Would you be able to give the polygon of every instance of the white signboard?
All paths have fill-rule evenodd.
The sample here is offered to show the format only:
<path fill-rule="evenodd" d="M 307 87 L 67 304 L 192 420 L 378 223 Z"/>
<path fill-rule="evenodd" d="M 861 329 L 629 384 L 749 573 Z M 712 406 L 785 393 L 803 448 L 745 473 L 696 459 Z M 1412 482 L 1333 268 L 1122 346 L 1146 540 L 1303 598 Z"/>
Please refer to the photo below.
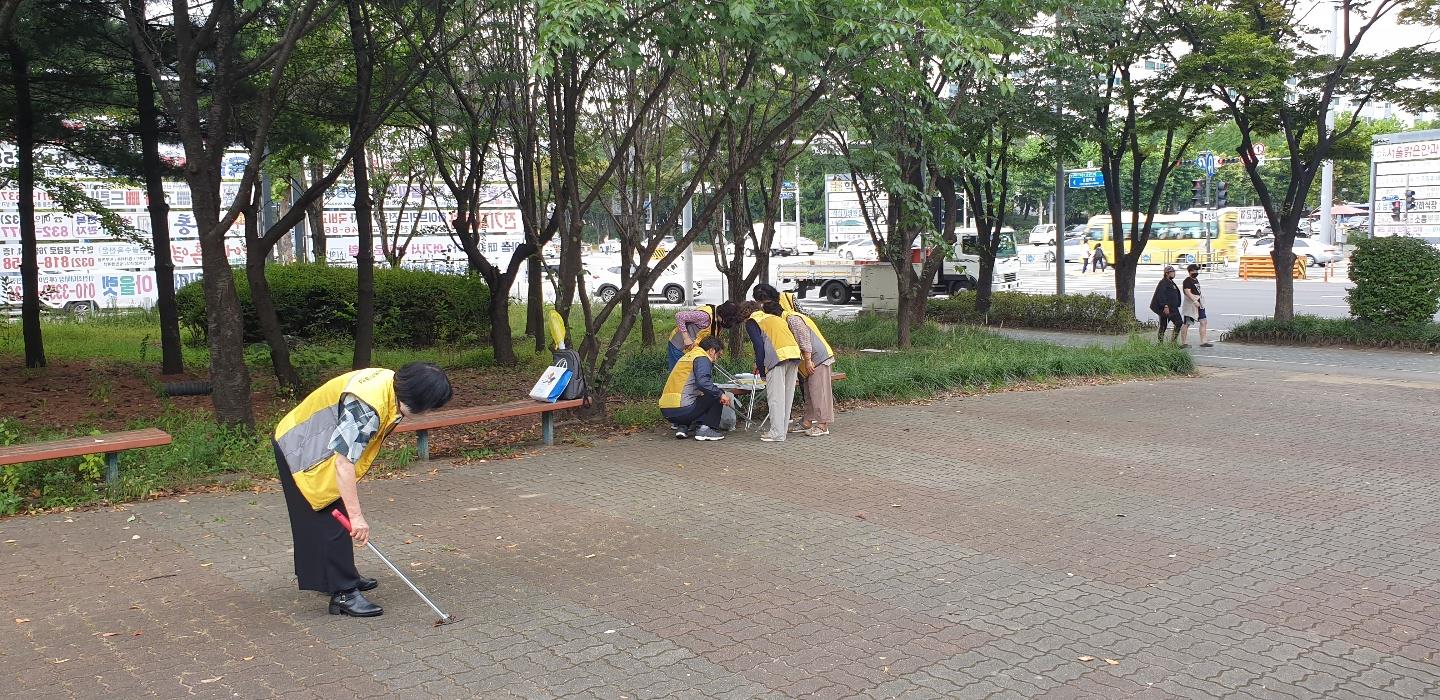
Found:
<path fill-rule="evenodd" d="M 1375 236 L 1440 236 L 1440 129 L 1378 136 L 1371 148 L 1374 176 L 1371 199 L 1372 220 Z"/>
<path fill-rule="evenodd" d="M 874 225 L 877 233 L 883 235 L 886 230 L 885 215 L 888 208 L 888 194 L 873 181 L 861 181 L 858 189 L 849 174 L 830 174 L 825 176 L 826 233 L 828 245 L 832 246 L 853 240 L 870 238 L 870 230 L 865 217 L 868 212 L 870 223 Z"/>

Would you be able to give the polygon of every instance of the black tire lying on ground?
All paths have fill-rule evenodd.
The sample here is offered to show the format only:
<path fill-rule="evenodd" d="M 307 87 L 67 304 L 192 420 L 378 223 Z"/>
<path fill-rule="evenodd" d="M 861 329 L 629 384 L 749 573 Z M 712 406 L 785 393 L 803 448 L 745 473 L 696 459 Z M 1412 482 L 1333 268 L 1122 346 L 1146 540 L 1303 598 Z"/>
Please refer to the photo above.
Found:
<path fill-rule="evenodd" d="M 184 381 L 180 382 L 169 382 L 162 384 L 162 389 L 166 396 L 198 396 L 211 394 L 213 388 L 211 383 L 207 381 Z"/>

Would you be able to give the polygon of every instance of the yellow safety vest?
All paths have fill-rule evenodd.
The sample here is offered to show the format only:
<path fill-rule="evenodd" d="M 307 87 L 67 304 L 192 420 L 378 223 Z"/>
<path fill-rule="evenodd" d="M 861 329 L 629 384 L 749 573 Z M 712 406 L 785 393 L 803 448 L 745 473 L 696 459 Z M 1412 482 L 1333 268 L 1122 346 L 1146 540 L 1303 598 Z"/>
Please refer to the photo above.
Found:
<path fill-rule="evenodd" d="M 684 400 L 686 392 L 690 390 L 692 383 L 694 361 L 700 357 L 704 357 L 708 353 L 696 346 L 686 353 L 677 362 L 668 377 L 658 403 L 659 408 L 670 409 L 679 408 L 685 405 Z"/>
<path fill-rule="evenodd" d="M 689 332 L 694 345 L 698 345 L 700 341 L 712 334 L 715 327 L 715 305 L 706 305 L 698 306 L 695 310 L 706 312 L 710 318 L 710 325 L 704 328 L 697 328 L 691 325 L 685 329 Z M 681 343 L 681 339 L 680 328 L 678 327 L 672 331 L 669 342 L 676 347 L 683 350 L 684 346 Z"/>
<path fill-rule="evenodd" d="M 811 335 L 812 353 L 811 360 L 817 367 L 834 356 L 833 349 L 811 318 L 804 314 L 786 310 L 781 317 L 787 321 L 792 316 L 800 318 L 808 328 Z M 804 370 L 802 365 L 801 372 L 802 376 L 809 375 Z"/>
<path fill-rule="evenodd" d="M 340 404 L 343 394 L 352 394 L 375 410 L 379 418 L 380 430 L 369 442 L 354 467 L 357 479 L 366 473 L 377 455 L 384 439 L 399 421 L 400 415 L 394 389 L 394 371 L 372 368 L 345 373 L 327 382 L 309 395 L 277 424 L 273 437 L 285 458 L 297 486 L 315 511 L 322 510 L 340 498 L 335 465 L 337 455 L 329 448 L 329 441 L 340 420 Z"/>
<path fill-rule="evenodd" d="M 799 345 L 784 319 L 758 310 L 751 315 L 750 320 L 754 321 L 761 330 L 766 342 L 766 350 L 770 357 L 775 360 L 775 364 L 768 365 L 764 369 L 769 370 L 779 363 L 788 360 L 799 360 L 802 356 Z"/>

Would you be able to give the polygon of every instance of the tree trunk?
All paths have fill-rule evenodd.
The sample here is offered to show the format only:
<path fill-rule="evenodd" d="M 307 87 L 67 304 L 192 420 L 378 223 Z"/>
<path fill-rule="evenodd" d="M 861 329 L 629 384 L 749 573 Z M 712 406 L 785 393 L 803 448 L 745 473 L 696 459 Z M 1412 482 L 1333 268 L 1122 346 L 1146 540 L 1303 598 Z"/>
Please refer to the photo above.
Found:
<path fill-rule="evenodd" d="M 647 348 L 655 347 L 657 341 L 656 334 L 649 296 L 649 288 L 642 284 L 636 296 L 636 302 L 640 307 L 642 330 L 641 346 Z"/>
<path fill-rule="evenodd" d="M 40 297 L 38 253 L 34 208 L 34 115 L 30 87 L 28 57 L 10 36 L 8 49 L 16 97 L 14 118 L 18 155 L 18 171 L 17 184 L 19 195 L 18 203 L 22 252 L 21 272 L 22 282 L 22 331 L 26 368 L 46 367 L 40 316 L 41 306 Z"/>
<path fill-rule="evenodd" d="M 355 214 L 358 226 L 359 248 L 356 259 L 357 271 L 357 291 L 355 345 L 352 366 L 355 370 L 370 367 L 372 360 L 374 332 L 374 279 L 373 226 L 368 180 L 368 169 L 366 149 L 363 142 L 358 145 L 352 163 L 356 193 L 354 202 Z"/>
<path fill-rule="evenodd" d="M 323 210 L 325 197 L 321 196 L 307 210 L 308 224 L 310 229 L 311 243 L 311 256 L 316 263 L 323 265 L 327 264 L 328 258 Z M 309 158 L 309 175 L 311 184 L 322 180 L 325 175 L 323 166 L 316 158 Z"/>
<path fill-rule="evenodd" d="M 526 333 L 534 338 L 534 348 L 537 353 L 544 350 L 546 344 L 543 317 L 543 274 L 542 257 L 538 255 L 531 255 L 527 260 L 527 316 Z"/>
<path fill-rule="evenodd" d="M 993 292 L 993 284 L 995 261 L 994 254 L 982 254 L 978 257 L 980 268 L 976 291 L 976 310 L 981 313 L 987 312 L 991 304 Z"/>
<path fill-rule="evenodd" d="M 299 393 L 302 389 L 301 382 L 291 360 L 289 347 L 278 319 L 265 273 L 267 256 L 264 246 L 248 244 L 258 239 L 258 224 L 251 212 L 246 212 L 247 241 L 246 274 L 250 289 L 252 304 L 255 308 L 260 328 L 270 350 L 271 362 L 274 373 L 281 386 Z"/>
<path fill-rule="evenodd" d="M 1134 315 L 1135 303 L 1138 254 L 1128 254 L 1114 261 L 1115 293 L 1117 304 L 1122 313 Z"/>
<path fill-rule="evenodd" d="M 356 326 L 354 354 L 352 364 L 353 369 L 364 369 L 371 365 L 373 352 L 375 304 L 374 295 L 374 224 L 370 191 L 366 142 L 367 136 L 361 131 L 369 115 L 373 60 L 369 50 L 369 25 L 358 0 L 351 0 L 347 4 L 351 43 L 356 65 L 356 83 L 359 89 L 350 132 L 355 195 L 354 206 L 358 230 Z"/>
<path fill-rule="evenodd" d="M 168 224 L 168 206 L 163 187 L 163 170 L 158 147 L 160 129 L 153 82 L 136 49 L 132 47 L 132 59 L 137 91 L 138 129 L 142 147 L 142 170 L 146 188 L 154 254 L 162 357 L 162 374 L 169 375 L 179 374 L 184 371 L 178 312 L 175 296 L 175 278 Z M 131 0 L 131 5 L 137 15 L 143 14 L 143 3 L 139 0 Z"/>
<path fill-rule="evenodd" d="M 517 363 L 513 345 L 513 334 L 509 322 L 508 312 L 509 290 L 513 277 L 508 280 L 502 272 L 494 281 L 486 280 L 490 285 L 489 311 L 490 315 L 490 337 L 496 363 L 502 366 L 511 366 Z"/>
<path fill-rule="evenodd" d="M 1275 300 L 1274 319 L 1283 323 L 1294 320 L 1294 287 L 1293 268 L 1296 259 L 1293 250 L 1281 252 L 1278 247 L 1271 252 L 1272 259 L 1276 273 L 1275 280 Z"/>
<path fill-rule="evenodd" d="M 186 173 L 200 236 L 202 259 L 202 284 L 205 300 L 208 345 L 210 354 L 209 375 L 212 386 L 212 403 L 217 421 L 222 424 L 254 428 L 254 417 L 251 402 L 251 378 L 245 361 L 242 312 L 225 246 L 225 231 L 217 230 L 220 219 L 219 186 L 219 159 L 224 152 L 211 151 L 206 153 L 209 164 L 192 157 L 187 159 Z"/>

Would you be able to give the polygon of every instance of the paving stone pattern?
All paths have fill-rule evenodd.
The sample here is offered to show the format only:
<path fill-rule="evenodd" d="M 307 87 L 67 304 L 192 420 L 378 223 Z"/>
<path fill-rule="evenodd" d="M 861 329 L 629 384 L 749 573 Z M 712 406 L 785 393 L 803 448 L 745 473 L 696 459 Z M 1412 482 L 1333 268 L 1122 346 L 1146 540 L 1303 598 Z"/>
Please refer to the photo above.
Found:
<path fill-rule="evenodd" d="M 436 628 L 431 613 L 366 551 L 357 553 L 363 570 L 380 577 L 381 619 L 359 620 L 326 615 L 324 596 L 294 590 L 285 512 L 279 493 L 232 493 L 153 501 L 122 509 L 0 520 L 0 695 L 11 697 L 740 698 L 786 697 L 961 698 L 1416 698 L 1440 695 L 1440 488 L 1436 479 L 1438 384 L 1222 368 L 1193 379 L 1010 393 L 843 413 L 832 437 L 765 444 L 746 434 L 718 443 L 677 442 L 658 433 L 544 450 L 524 459 L 412 470 L 408 477 L 365 483 L 362 494 L 378 545 L 460 623 Z"/>

